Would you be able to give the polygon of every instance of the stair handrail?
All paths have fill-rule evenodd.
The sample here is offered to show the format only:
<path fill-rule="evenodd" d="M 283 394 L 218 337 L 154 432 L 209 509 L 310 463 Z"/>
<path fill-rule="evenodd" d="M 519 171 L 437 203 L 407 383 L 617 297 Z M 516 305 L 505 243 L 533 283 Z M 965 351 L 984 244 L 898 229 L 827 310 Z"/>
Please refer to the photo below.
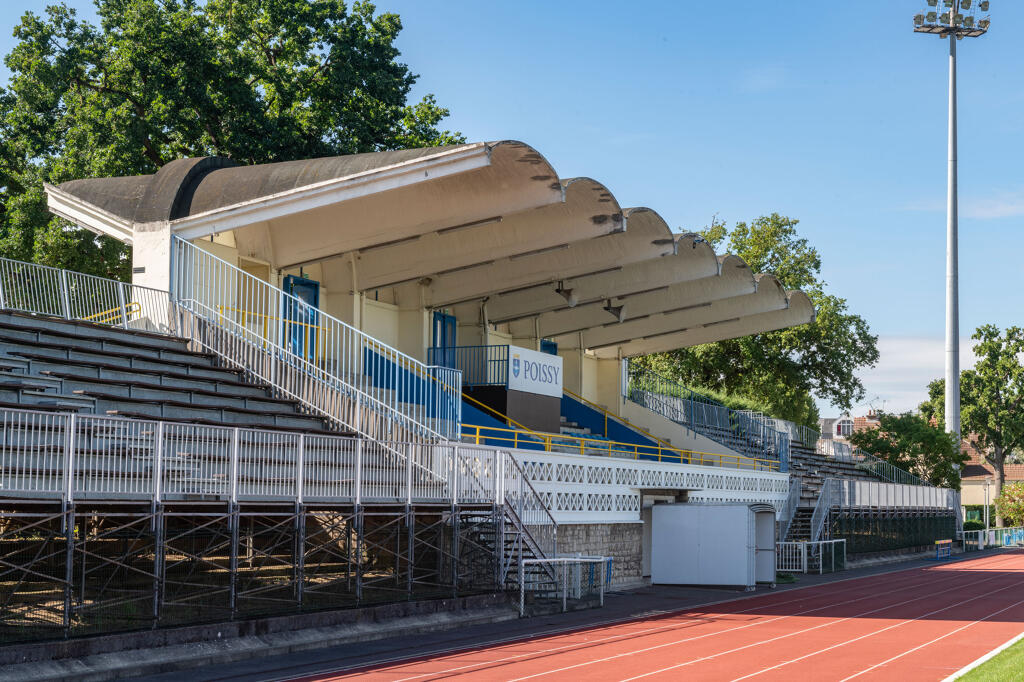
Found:
<path fill-rule="evenodd" d="M 367 437 L 377 438 L 381 434 L 373 434 L 363 427 L 355 413 L 348 415 L 341 413 L 339 402 L 335 400 L 332 391 L 353 399 L 353 403 L 374 411 L 397 424 L 434 439 L 441 438 L 439 434 L 373 397 L 345 383 L 303 358 L 279 347 L 268 347 L 251 338 L 251 331 L 226 318 L 216 321 L 208 319 L 218 314 L 197 301 L 187 300 L 171 304 L 177 310 L 175 329 L 204 351 L 213 353 L 227 362 L 243 370 L 255 380 L 272 385 L 275 391 L 301 404 L 305 407 L 336 421 L 343 427 L 356 431 Z M 231 353 L 202 329 L 190 324 L 190 316 L 214 326 L 228 336 Z M 260 358 L 261 362 L 247 362 L 239 358 L 238 344 Z M 300 385 L 296 387 L 282 377 L 286 369 L 294 371 Z M 308 389 L 311 384 L 314 390 L 299 390 Z"/>
<path fill-rule="evenodd" d="M 822 539 L 823 534 L 829 535 L 825 527 L 832 505 L 832 488 L 840 482 L 836 479 L 828 478 L 823 481 L 821 489 L 813 511 L 810 523 L 810 542 L 817 542 Z"/>
<path fill-rule="evenodd" d="M 461 417 L 461 372 L 438 365 L 428 365 L 372 337 L 364 332 L 270 283 L 262 280 L 186 240 L 172 236 L 172 297 L 179 302 L 194 301 L 215 314 L 209 321 L 220 324 L 234 311 L 244 319 L 257 314 L 276 321 L 250 333 L 260 336 L 262 343 L 283 350 L 299 345 L 307 352 L 312 364 L 333 377 L 338 382 L 375 399 L 446 439 L 458 440 Z"/>
<path fill-rule="evenodd" d="M 802 491 L 802 480 L 795 476 L 791 478 L 788 494 L 780 513 L 779 522 L 779 529 L 778 536 L 780 541 L 785 541 L 788 535 L 789 528 L 796 513 Z"/>
<path fill-rule="evenodd" d="M 548 506 L 532 484 L 521 462 L 511 452 L 502 452 L 505 465 L 501 469 L 504 482 L 502 493 L 502 500 L 510 518 L 538 558 L 552 558 L 557 556 L 557 531 L 558 525 Z"/>

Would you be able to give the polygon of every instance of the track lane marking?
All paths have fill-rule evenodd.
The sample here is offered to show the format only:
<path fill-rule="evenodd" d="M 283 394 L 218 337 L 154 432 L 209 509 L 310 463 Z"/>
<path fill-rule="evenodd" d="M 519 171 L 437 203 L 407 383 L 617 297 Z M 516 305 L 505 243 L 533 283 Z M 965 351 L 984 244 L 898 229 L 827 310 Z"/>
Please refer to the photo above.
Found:
<path fill-rule="evenodd" d="M 675 610 L 659 611 L 613 619 L 588 625 L 552 629 L 529 634 L 491 640 L 468 646 L 463 645 L 428 652 L 415 656 L 402 655 L 370 662 L 329 668 L 265 679 L 271 682 L 282 682 L 286 680 L 315 679 L 336 673 L 351 674 L 366 672 L 384 672 L 389 668 L 394 669 L 402 665 L 426 662 L 438 656 L 452 659 L 458 655 L 484 651 L 497 644 L 507 649 L 517 644 L 528 643 L 540 638 L 552 638 L 611 629 L 618 626 L 640 624 L 652 618 L 687 614 L 709 607 L 751 599 L 747 595 L 738 597 L 703 603 Z M 913 566 L 789 589 L 778 595 L 765 594 L 752 598 L 761 601 L 772 600 L 768 603 L 722 615 L 732 615 L 779 607 L 798 602 L 832 596 L 836 586 L 852 582 L 854 590 L 864 589 L 864 583 L 886 576 L 905 574 L 905 583 L 897 589 L 917 589 L 919 579 L 934 575 L 945 584 L 947 578 L 954 579 L 967 570 L 975 572 L 1002 565 L 1020 553 L 998 552 L 974 559 L 965 558 L 940 566 Z M 605 638 L 610 641 L 643 634 L 680 628 L 690 624 L 673 624 Z M 480 662 L 458 668 L 482 667 L 491 663 L 523 657 L 516 656 L 496 661 Z M 776 600 L 776 596 L 783 598 L 787 592 L 801 592 L 800 597 Z M 576 643 L 558 649 L 565 649 L 580 645 Z M 847 602 L 838 602 L 829 606 L 838 606 Z M 435 675 L 446 671 L 429 673 Z"/>
<path fill-rule="evenodd" d="M 857 677 L 921 649 L 931 645 L 941 640 L 1000 614 L 1011 609 L 1024 604 L 1024 599 L 1023 599 L 1009 606 L 1003 608 L 988 615 L 983 618 L 974 620 L 943 635 L 901 653 L 845 678 L 839 682 L 846 682 Z"/>
<path fill-rule="evenodd" d="M 666 632 L 692 624 L 675 623 L 671 625 L 612 636 L 585 642 L 575 642 L 557 647 L 527 652 L 492 660 L 467 664 L 447 669 L 398 678 L 392 682 L 406 682 L 432 676 L 460 672 L 470 668 L 480 668 L 524 658 L 562 652 L 569 649 L 593 646 L 661 630 Z M 922 580 L 915 584 L 898 586 L 886 592 L 876 592 L 865 596 L 794 613 L 781 615 L 767 620 L 759 620 L 744 625 L 695 636 L 679 642 L 693 641 L 716 635 L 769 623 L 871 598 L 878 596 L 935 584 L 929 581 Z M 717 615 L 728 616 L 755 611 L 761 608 L 769 608 L 777 605 L 773 604 Z M 943 582 L 956 580 L 963 576 L 951 575 L 939 579 Z M 801 601 L 800 599 L 783 601 L 783 604 Z M 832 597 L 835 595 L 825 594 L 820 597 Z M 518 643 L 528 643 L 530 639 Z"/>
<path fill-rule="evenodd" d="M 623 682 L 639 679 L 721 656 L 819 629 L 905 604 L 924 599 L 939 594 L 945 594 L 961 587 L 955 586 L 939 592 L 931 592 L 917 597 L 863 612 L 847 617 L 749 644 L 632 677 L 623 679 Z M 637 654 L 680 644 L 710 636 L 743 629 L 803 614 L 798 613 L 779 617 L 693 638 L 689 638 L 622 653 L 513 679 L 509 682 L 516 682 L 561 672 Z M 976 585 L 998 579 L 993 577 L 972 584 Z M 841 605 L 849 602 L 840 602 L 813 611 Z M 881 596 L 896 590 L 884 593 L 878 593 L 872 596 Z M 862 599 L 849 601 L 861 601 Z"/>
<path fill-rule="evenodd" d="M 479 651 L 487 650 L 486 645 L 468 648 L 462 647 L 451 650 L 449 655 L 433 658 L 430 654 L 419 657 L 403 657 L 379 663 L 361 665 L 306 674 L 296 677 L 281 678 L 275 682 L 306 679 L 319 674 L 341 673 L 354 674 L 358 672 L 382 672 L 389 667 L 392 669 L 412 664 L 457 657 Z M 834 597 L 835 595 L 826 593 L 810 596 L 804 595 L 800 597 L 756 606 L 746 609 L 713 614 L 700 608 L 748 599 L 747 597 L 700 605 L 689 610 L 667 612 L 668 615 L 680 616 L 692 613 L 722 616 L 732 616 L 813 599 Z M 545 650 L 529 652 L 483 662 L 478 662 L 444 670 L 418 674 L 410 677 L 400 678 L 393 682 L 402 682 L 430 676 L 519 659 L 524 657 L 557 652 L 581 646 L 581 641 Z M 905 582 L 884 593 L 876 593 L 838 603 L 831 603 L 821 607 L 791 614 L 783 615 L 771 620 L 786 618 L 869 598 L 882 594 L 887 594 L 907 589 L 916 589 L 932 582 L 925 580 L 926 575 L 907 576 Z M 633 632 L 620 634 L 586 642 L 588 646 L 599 643 L 625 639 L 631 637 L 692 626 L 692 623 L 673 622 L 669 624 Z M 611 621 L 609 625 L 596 628 L 588 628 L 552 633 L 555 637 L 564 637 L 589 631 L 608 630 L 613 626 L 617 627 L 634 624 L 642 624 L 647 618 L 631 618 L 627 620 Z M 538 638 L 517 637 L 496 649 L 507 649 L 513 646 L 530 643 Z M 880 574 L 915 571 L 931 571 L 933 567 L 916 567 Z M 843 581 L 821 584 L 796 589 L 810 589 L 818 587 L 827 587 Z M 958 575 L 948 575 L 937 579 L 943 582 L 958 579 Z M 768 598 L 776 595 L 764 595 L 759 598 Z M 871 575 L 863 578 L 855 578 L 849 580 L 863 580 Z M 388 666 L 389 661 L 397 665 Z"/>
<path fill-rule="evenodd" d="M 917 621 L 927 617 L 973 601 L 987 597 L 1009 589 L 1019 587 L 1019 578 L 1016 582 L 997 590 L 988 592 L 912 618 L 904 619 L 899 622 L 865 634 L 817 650 L 804 655 L 754 672 L 735 679 L 731 682 L 738 682 L 780 668 L 847 645 Z"/>

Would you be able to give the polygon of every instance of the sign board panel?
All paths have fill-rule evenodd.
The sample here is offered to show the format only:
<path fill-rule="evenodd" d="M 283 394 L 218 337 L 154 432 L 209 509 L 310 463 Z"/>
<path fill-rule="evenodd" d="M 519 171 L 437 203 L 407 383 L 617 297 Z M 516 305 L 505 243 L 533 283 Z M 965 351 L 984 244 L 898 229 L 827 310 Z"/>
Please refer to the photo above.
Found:
<path fill-rule="evenodd" d="M 514 346 L 509 346 L 508 389 L 561 398 L 563 383 L 563 362 L 561 357 Z"/>

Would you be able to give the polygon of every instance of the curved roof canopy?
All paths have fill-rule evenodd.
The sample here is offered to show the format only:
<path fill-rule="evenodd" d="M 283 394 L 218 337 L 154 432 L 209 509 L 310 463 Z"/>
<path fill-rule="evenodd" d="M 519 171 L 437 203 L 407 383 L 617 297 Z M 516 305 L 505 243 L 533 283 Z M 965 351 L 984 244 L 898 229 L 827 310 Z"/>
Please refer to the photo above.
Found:
<path fill-rule="evenodd" d="M 658 212 L 643 207 L 623 209 L 607 187 L 587 177 L 562 180 L 539 152 L 522 142 L 500 141 L 245 166 L 217 157 L 175 160 L 150 176 L 77 180 L 46 188 L 51 211 L 84 227 L 131 243 L 136 231 L 163 224 L 175 235 L 190 240 L 231 231 L 240 256 L 264 260 L 280 270 L 319 262 L 328 291 L 377 291 L 393 287 L 399 298 L 426 307 L 483 310 L 486 322 L 507 323 L 515 336 L 554 338 L 565 348 L 585 348 L 600 357 L 632 356 L 792 326 L 814 320 L 813 306 L 802 292 L 786 292 L 774 277 L 755 274 L 739 257 L 715 255 L 712 247 L 695 234 L 675 235 Z"/>

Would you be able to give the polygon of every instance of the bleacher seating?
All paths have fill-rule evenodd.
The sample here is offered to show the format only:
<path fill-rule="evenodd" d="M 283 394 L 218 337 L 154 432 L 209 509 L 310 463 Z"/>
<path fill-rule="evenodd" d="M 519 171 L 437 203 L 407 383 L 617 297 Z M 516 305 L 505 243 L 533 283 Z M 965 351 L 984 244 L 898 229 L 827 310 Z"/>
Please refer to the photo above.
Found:
<path fill-rule="evenodd" d="M 830 458 L 816 452 L 814 448 L 792 442 L 790 449 L 790 475 L 801 480 L 801 494 L 798 506 L 789 527 L 785 541 L 809 540 L 811 531 L 810 521 L 825 479 L 832 478 L 851 480 L 861 479 L 875 481 L 880 480 L 869 471 L 860 468 L 852 462 Z"/>
<path fill-rule="evenodd" d="M 70 411 L 135 418 L 225 426 L 253 427 L 313 433 L 333 432 L 328 420 L 304 412 L 296 402 L 275 397 L 268 386 L 248 381 L 241 371 L 220 365 L 213 355 L 190 351 L 186 339 L 89 323 L 5 311 L 0 313 L 0 407 L 55 411 Z"/>

